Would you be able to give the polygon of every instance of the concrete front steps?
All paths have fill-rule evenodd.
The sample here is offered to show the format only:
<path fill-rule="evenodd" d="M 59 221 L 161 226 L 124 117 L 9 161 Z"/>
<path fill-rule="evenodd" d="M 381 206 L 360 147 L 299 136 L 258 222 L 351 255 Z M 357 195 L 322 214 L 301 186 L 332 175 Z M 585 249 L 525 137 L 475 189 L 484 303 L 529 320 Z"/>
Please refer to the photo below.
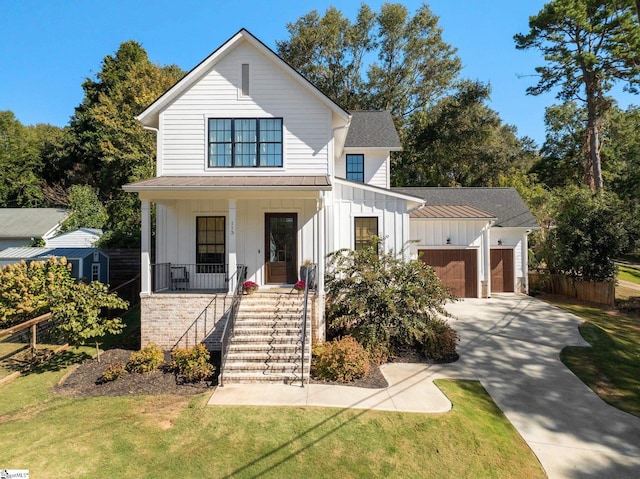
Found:
<path fill-rule="evenodd" d="M 235 323 L 235 333 L 230 345 L 223 373 L 224 384 L 265 382 L 294 384 L 302 381 L 302 367 L 301 363 L 303 295 L 295 292 L 291 293 L 287 290 L 267 291 L 243 297 Z M 304 371 L 305 383 L 308 380 L 311 342 L 310 311 L 308 314 L 306 348 Z"/>

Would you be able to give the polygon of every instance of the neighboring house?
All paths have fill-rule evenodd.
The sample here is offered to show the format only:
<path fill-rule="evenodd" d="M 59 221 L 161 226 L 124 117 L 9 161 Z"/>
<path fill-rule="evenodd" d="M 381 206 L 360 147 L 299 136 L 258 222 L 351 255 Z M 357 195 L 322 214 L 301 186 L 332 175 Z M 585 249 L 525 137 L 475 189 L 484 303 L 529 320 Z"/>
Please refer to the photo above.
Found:
<path fill-rule="evenodd" d="M 99 240 L 103 233 L 101 229 L 85 228 L 80 228 L 76 230 L 67 232 L 46 240 L 45 247 L 66 248 L 91 248 Z"/>
<path fill-rule="evenodd" d="M 178 342 L 210 304 L 212 291 L 228 294 L 235 288 L 237 266 L 246 265 L 249 278 L 264 288 L 293 284 L 298 278 L 298 268 L 307 259 L 318 265 L 318 284 L 314 304 L 313 337 L 324 337 L 323 295 L 326 254 L 339 249 L 363 247 L 375 235 L 384 238 L 384 247 L 400 252 L 407 241 L 415 239 L 412 213 L 418 221 L 423 203 L 422 193 L 390 189 L 390 152 L 402 149 L 389 111 L 345 111 L 320 91 L 244 28 L 222 45 L 137 117 L 144 127 L 157 133 L 157 177 L 123 186 L 125 191 L 138 193 L 142 205 L 141 284 L 141 343 L 155 342 L 168 349 Z M 155 208 L 155 256 L 151 257 L 152 204 Z M 483 224 L 493 221 L 496 213 L 473 211 L 472 215 L 482 215 Z M 225 307 L 210 314 L 219 318 Z M 425 239 L 419 243 L 430 247 L 432 243 Z"/>
<path fill-rule="evenodd" d="M 59 231 L 61 223 L 70 215 L 67 210 L 55 208 L 0 208 L 0 250 L 12 247 L 29 246 L 34 239 L 41 238 L 46 241 L 56 235 Z"/>
<path fill-rule="evenodd" d="M 105 284 L 109 284 L 109 259 L 107 255 L 101 251 L 95 248 L 61 248 L 39 247 L 13 247 L 0 251 L 0 266 L 18 263 L 23 260 L 28 263 L 32 261 L 45 261 L 52 257 L 60 258 L 65 257 L 72 266 L 71 274 L 74 278 L 82 280 L 86 282 L 99 281 Z"/>
<path fill-rule="evenodd" d="M 396 188 L 392 190 L 423 198 L 425 205 L 411 212 L 411 239 L 416 241 L 412 246 L 412 255 L 432 265 L 445 284 L 451 286 L 458 297 L 488 297 L 497 292 L 528 292 L 528 233 L 540 227 L 515 189 L 510 188 Z"/>

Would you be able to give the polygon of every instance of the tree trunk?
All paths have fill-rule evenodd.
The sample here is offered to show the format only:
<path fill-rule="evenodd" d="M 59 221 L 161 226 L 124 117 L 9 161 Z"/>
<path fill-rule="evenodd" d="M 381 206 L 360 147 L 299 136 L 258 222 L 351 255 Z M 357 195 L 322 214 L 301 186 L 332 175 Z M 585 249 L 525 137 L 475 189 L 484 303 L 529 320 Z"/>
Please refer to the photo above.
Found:
<path fill-rule="evenodd" d="M 601 166 L 600 148 L 599 135 L 597 101 L 595 89 L 587 85 L 586 89 L 587 101 L 587 126 L 586 131 L 588 143 L 586 145 L 588 162 L 592 179 L 590 187 L 593 191 L 600 191 L 603 187 L 603 182 Z"/>

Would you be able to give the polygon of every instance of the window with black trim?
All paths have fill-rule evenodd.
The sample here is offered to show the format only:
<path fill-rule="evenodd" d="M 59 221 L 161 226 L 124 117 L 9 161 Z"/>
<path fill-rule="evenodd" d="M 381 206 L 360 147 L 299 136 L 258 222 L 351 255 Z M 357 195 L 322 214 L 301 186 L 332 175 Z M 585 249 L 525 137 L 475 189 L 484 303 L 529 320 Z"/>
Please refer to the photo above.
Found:
<path fill-rule="evenodd" d="M 208 164 L 209 168 L 226 167 L 282 167 L 283 150 L 282 139 L 282 118 L 209 118 L 208 123 L 209 134 L 208 145 Z"/>
<path fill-rule="evenodd" d="M 378 235 L 378 217 L 356 217 L 354 220 L 354 250 L 359 250 L 372 245 L 373 237 Z"/>
<path fill-rule="evenodd" d="M 364 183 L 364 154 L 346 154 L 346 179 L 352 181 Z"/>
<path fill-rule="evenodd" d="M 225 216 L 198 216 L 196 220 L 196 269 L 197 273 L 220 273 L 224 272 L 225 258 Z"/>

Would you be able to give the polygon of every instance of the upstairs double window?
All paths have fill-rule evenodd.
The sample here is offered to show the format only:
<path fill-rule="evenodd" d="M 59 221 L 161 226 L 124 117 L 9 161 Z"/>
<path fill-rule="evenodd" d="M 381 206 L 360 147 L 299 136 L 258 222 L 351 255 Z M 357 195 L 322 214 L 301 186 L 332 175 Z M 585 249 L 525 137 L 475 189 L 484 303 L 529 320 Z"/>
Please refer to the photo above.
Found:
<path fill-rule="evenodd" d="M 282 118 L 211 118 L 208 122 L 209 135 L 208 144 L 208 164 L 209 168 L 256 167 L 283 167 Z"/>

